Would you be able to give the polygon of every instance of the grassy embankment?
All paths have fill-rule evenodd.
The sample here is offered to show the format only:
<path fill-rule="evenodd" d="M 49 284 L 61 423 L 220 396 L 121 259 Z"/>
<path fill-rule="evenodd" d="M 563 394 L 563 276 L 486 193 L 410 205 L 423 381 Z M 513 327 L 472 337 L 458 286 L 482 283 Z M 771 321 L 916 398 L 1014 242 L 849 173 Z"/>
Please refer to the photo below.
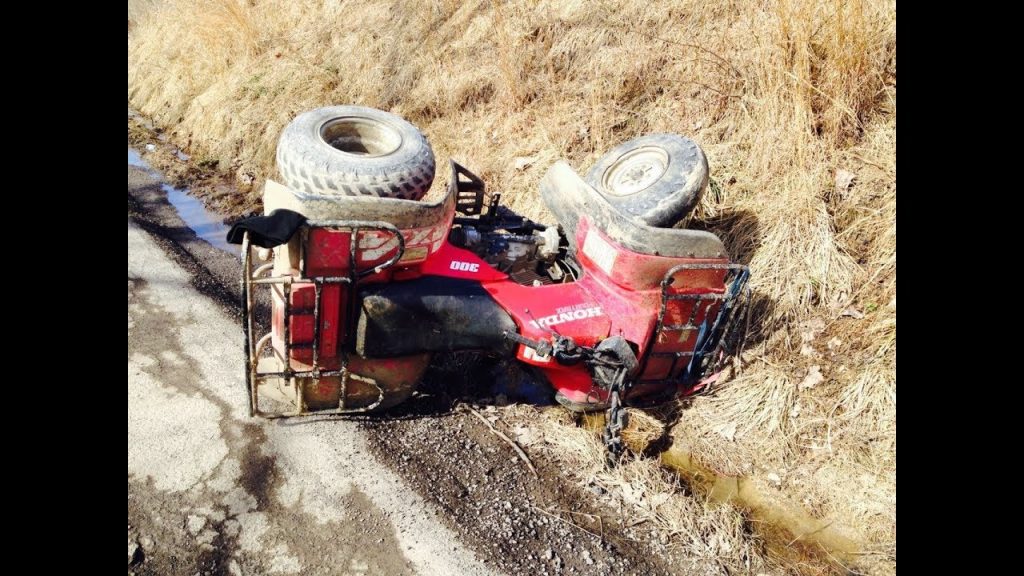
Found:
<path fill-rule="evenodd" d="M 863 543 L 856 565 L 869 572 L 895 572 L 896 503 L 896 2 L 879 0 L 712 3 L 683 0 L 632 2 L 443 2 L 303 3 L 282 1 L 185 0 L 129 5 L 128 103 L 156 121 L 195 157 L 233 174 L 251 195 L 272 171 L 279 130 L 299 111 L 331 103 L 358 103 L 398 112 L 428 133 L 440 163 L 453 157 L 468 165 L 526 215 L 543 215 L 534 190 L 548 164 L 562 157 L 582 171 L 611 146 L 637 135 L 659 131 L 682 132 L 701 142 L 710 158 L 713 181 L 699 214 L 753 270 L 755 303 L 749 345 L 735 374 L 709 395 L 691 402 L 672 431 L 677 443 L 714 470 L 748 476 L 768 491 L 779 492 Z M 688 556 L 739 572 L 759 567 L 814 570 L 763 550 L 731 509 L 682 496 L 659 472 L 656 461 L 637 461 L 613 476 L 600 469 L 599 448 L 588 434 L 548 415 L 524 419 L 535 447 L 574 465 L 581 479 L 606 485 L 628 513 Z M 530 166 L 517 171 L 515 158 L 529 158 Z"/>

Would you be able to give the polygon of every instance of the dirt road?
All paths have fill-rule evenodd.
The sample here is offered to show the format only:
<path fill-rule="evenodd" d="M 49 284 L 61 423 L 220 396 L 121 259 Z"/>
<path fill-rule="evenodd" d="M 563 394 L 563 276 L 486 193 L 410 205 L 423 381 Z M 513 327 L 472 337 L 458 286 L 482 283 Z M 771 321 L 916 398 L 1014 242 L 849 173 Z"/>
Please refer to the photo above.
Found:
<path fill-rule="evenodd" d="M 213 300 L 199 292 L 195 276 L 166 254 L 160 243 L 128 218 L 128 518 L 129 564 L 139 574 L 251 573 L 412 574 L 481 574 L 490 572 L 437 518 L 439 512 L 370 454 L 357 423 L 342 421 L 277 424 L 248 419 L 242 387 L 241 333 L 238 322 Z M 129 191 L 144 192 L 158 184 L 148 172 L 129 165 Z"/>

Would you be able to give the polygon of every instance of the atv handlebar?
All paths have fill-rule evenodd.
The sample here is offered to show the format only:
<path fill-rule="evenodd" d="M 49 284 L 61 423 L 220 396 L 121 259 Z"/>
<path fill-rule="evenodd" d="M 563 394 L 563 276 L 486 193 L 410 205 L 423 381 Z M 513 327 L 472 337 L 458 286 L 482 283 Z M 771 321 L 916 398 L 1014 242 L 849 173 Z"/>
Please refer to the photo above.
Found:
<path fill-rule="evenodd" d="M 550 341 L 544 340 L 533 340 L 512 332 L 506 331 L 502 335 L 507 339 L 533 349 L 541 356 L 552 355 L 559 364 L 566 366 L 575 365 L 586 359 L 594 357 L 595 348 L 577 345 L 572 338 L 559 335 L 554 335 Z"/>
<path fill-rule="evenodd" d="M 547 356 L 552 352 L 553 348 L 551 343 L 544 340 L 536 341 L 522 336 L 516 333 L 505 331 L 504 330 L 503 335 L 505 339 L 518 343 L 534 350 L 541 356 Z"/>

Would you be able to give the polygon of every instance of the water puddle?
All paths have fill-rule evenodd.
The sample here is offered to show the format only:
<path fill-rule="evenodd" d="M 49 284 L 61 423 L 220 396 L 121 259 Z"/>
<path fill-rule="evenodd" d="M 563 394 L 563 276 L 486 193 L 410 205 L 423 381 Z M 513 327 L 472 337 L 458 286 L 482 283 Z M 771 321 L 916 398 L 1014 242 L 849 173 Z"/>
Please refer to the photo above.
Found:
<path fill-rule="evenodd" d="M 128 148 L 128 165 L 134 166 L 148 170 L 152 170 L 147 163 L 141 159 L 139 153 L 131 148 Z"/>
<path fill-rule="evenodd" d="M 227 243 L 226 236 L 229 226 L 225 225 L 220 216 L 207 210 L 199 200 L 188 194 L 187 190 L 179 189 L 164 183 L 162 188 L 166 194 L 169 202 L 177 211 L 180 217 L 190 229 L 194 231 L 197 237 L 201 238 L 216 248 L 236 255 L 240 254 L 240 246 Z M 144 169 L 155 175 L 159 174 L 143 160 L 138 152 L 128 147 L 128 165 Z"/>

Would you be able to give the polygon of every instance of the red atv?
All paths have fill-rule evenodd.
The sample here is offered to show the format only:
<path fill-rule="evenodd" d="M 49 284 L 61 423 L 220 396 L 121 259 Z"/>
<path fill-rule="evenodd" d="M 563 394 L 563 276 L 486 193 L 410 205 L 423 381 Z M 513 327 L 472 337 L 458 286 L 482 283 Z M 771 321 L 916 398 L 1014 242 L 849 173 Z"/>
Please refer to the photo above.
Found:
<path fill-rule="evenodd" d="M 435 353 L 477 349 L 505 355 L 535 369 L 561 404 L 574 411 L 613 410 L 609 423 L 621 425 L 621 405 L 652 404 L 700 390 L 710 369 L 719 361 L 748 276 L 747 267 L 731 263 L 722 242 L 713 233 L 671 227 L 687 217 L 708 184 L 708 165 L 702 150 L 691 140 L 675 135 L 645 136 L 623 144 L 600 159 L 583 179 L 562 161 L 551 167 L 540 184 L 540 194 L 558 226 L 536 224 L 499 205 L 500 194 L 487 194 L 481 179 L 452 161 L 446 194 L 434 203 L 419 201 L 433 182 L 434 162 L 430 145 L 416 128 L 395 115 L 367 108 L 346 106 L 317 109 L 298 116 L 282 133 L 276 158 L 284 184 L 268 180 L 264 194 L 265 215 L 237 224 L 228 237 L 242 243 L 247 382 L 251 414 L 263 416 L 363 412 L 386 409 L 409 398 Z M 271 331 L 262 337 L 255 333 L 258 285 L 270 288 Z"/>

